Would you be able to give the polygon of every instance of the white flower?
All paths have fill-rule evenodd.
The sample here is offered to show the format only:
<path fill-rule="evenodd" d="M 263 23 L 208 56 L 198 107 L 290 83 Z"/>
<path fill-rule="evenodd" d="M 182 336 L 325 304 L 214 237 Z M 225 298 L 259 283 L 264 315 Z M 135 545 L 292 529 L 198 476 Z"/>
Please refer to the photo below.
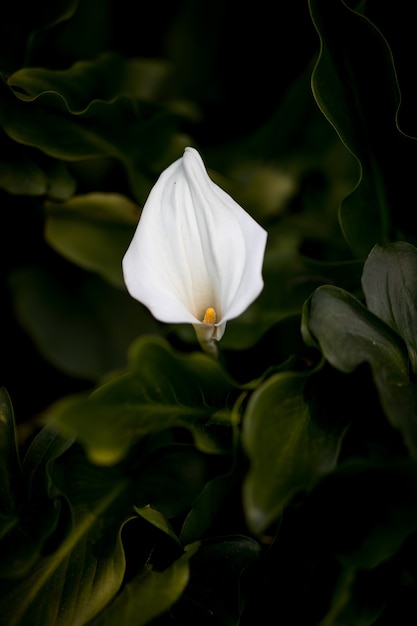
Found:
<path fill-rule="evenodd" d="M 240 315 L 257 297 L 263 289 L 262 267 L 267 237 L 266 231 L 225 192 L 209 178 L 200 155 L 194 148 L 187 147 L 183 155 L 163 172 L 152 189 L 145 204 L 135 233 L 123 260 L 124 279 L 129 293 L 148 308 L 156 319 L 168 323 L 191 323 L 202 346 L 206 349 L 213 349 L 214 340 L 220 340 L 224 333 L 227 321 Z"/>

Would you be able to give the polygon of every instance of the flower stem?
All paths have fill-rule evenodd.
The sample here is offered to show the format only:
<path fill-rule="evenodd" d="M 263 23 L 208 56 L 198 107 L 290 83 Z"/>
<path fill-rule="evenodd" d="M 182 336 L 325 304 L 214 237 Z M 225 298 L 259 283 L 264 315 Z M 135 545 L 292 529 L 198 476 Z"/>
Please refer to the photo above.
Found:
<path fill-rule="evenodd" d="M 218 359 L 219 355 L 218 344 L 217 346 L 217 341 L 213 339 L 208 339 L 210 340 L 199 340 L 201 348 L 209 355 L 216 359 Z"/>

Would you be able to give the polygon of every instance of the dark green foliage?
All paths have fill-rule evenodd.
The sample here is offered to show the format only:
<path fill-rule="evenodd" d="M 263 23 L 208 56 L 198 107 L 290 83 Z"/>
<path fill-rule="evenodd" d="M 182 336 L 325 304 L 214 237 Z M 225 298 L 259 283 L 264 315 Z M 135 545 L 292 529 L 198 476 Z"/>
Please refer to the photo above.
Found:
<path fill-rule="evenodd" d="M 9 626 L 267 626 L 370 626 L 415 625 L 417 618 L 417 239 L 414 199 L 417 163 L 414 68 L 416 56 L 412 2 L 298 0 L 275 7 L 265 1 L 248 7 L 236 2 L 131 3 L 126 0 L 63 0 L 53 3 L 7 3 L 0 11 L 0 272 L 2 295 L 2 349 L 0 384 L 0 623 Z M 263 292 L 244 314 L 228 323 L 217 361 L 200 352 L 192 327 L 159 324 L 125 289 L 120 265 L 147 196 L 160 173 L 190 145 L 199 148 L 211 176 L 268 231 Z"/>

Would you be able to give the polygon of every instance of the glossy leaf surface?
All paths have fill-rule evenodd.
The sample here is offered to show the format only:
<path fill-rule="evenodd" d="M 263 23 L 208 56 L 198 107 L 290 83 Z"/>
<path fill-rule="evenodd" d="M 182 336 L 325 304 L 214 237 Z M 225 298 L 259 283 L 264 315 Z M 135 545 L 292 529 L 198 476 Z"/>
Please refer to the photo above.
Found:
<path fill-rule="evenodd" d="M 337 460 L 344 428 L 334 427 L 327 430 L 314 420 L 314 406 L 307 401 L 304 392 L 308 376 L 287 372 L 275 375 L 257 389 L 248 404 L 243 423 L 243 444 L 250 460 L 250 468 L 244 484 L 244 502 L 248 522 L 254 533 L 263 533 L 279 516 L 295 495 L 308 489 L 319 476 L 332 470 Z"/>
<path fill-rule="evenodd" d="M 164 341 L 154 338 L 144 338 L 135 342 L 130 349 L 130 361 L 128 370 L 112 378 L 88 397 L 80 398 L 69 398 L 57 404 L 51 413 L 52 422 L 67 431 L 76 435 L 86 448 L 91 459 L 100 464 L 113 464 L 123 459 L 135 442 L 149 434 L 172 428 L 185 428 L 192 433 L 199 449 L 209 452 L 221 452 L 225 450 L 221 435 L 231 423 L 232 398 L 239 388 L 214 360 L 200 353 L 183 356 L 172 351 Z"/>

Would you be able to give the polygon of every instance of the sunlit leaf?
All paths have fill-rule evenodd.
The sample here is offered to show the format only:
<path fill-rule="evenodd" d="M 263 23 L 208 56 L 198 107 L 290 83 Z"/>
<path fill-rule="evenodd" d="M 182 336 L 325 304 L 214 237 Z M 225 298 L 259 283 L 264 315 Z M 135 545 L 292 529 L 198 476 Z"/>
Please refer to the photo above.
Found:
<path fill-rule="evenodd" d="M 56 404 L 51 411 L 49 419 L 55 424 L 78 437 L 85 447 L 90 458 L 95 462 L 109 465 L 120 461 L 137 441 L 146 435 L 175 427 L 181 427 L 191 431 L 199 448 L 206 452 L 220 452 L 227 448 L 228 429 L 231 425 L 231 414 L 233 398 L 239 388 L 215 360 L 201 353 L 193 353 L 185 356 L 171 350 L 166 342 L 154 337 L 138 339 L 130 348 L 128 369 L 114 376 L 88 396 L 66 398 Z"/>
<path fill-rule="evenodd" d="M 74 263 L 88 270 L 98 273 L 114 285 L 118 287 L 124 287 L 121 269 L 121 260 L 131 240 L 138 217 L 138 210 L 135 204 L 123 196 L 116 194 L 93 193 L 88 195 L 74 196 L 64 203 L 46 203 L 46 210 L 48 215 L 45 227 L 45 237 L 49 244 L 60 253 Z"/>
<path fill-rule="evenodd" d="M 200 544 L 196 543 L 186 547 L 185 552 L 182 556 L 166 569 L 162 571 L 154 571 L 150 567 L 144 568 L 143 572 L 126 585 L 122 593 L 118 596 L 110 607 L 101 614 L 92 622 L 91 626 L 117 626 L 121 623 L 125 626 L 146 626 L 154 618 L 168 610 L 181 596 L 188 583 L 190 574 L 189 569 L 189 562 L 198 550 Z"/>

